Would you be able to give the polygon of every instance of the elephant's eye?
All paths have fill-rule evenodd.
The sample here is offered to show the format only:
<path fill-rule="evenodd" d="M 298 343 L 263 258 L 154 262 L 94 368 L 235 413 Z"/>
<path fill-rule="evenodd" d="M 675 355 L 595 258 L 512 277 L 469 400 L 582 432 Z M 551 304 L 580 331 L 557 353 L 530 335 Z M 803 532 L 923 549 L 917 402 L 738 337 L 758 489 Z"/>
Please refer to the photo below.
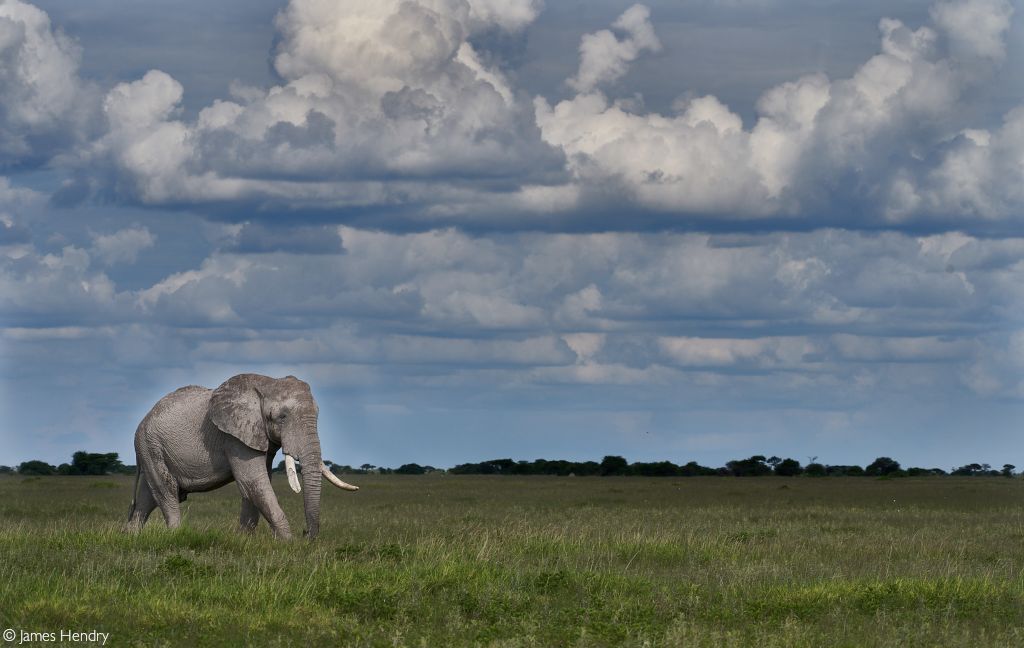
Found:
<path fill-rule="evenodd" d="M 287 413 L 285 412 L 281 412 L 279 416 L 279 420 L 283 420 L 287 418 Z"/>

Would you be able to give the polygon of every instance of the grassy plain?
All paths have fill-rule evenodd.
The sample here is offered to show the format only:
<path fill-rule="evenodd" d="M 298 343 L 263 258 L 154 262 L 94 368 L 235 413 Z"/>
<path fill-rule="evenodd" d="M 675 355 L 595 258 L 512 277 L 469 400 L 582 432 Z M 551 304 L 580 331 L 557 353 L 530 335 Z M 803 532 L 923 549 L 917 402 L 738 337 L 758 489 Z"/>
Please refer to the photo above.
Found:
<path fill-rule="evenodd" d="M 253 537 L 235 533 L 239 499 L 233 486 L 188 499 L 182 530 L 167 532 L 158 511 L 139 537 L 118 532 L 130 502 L 131 478 L 89 477 L 0 478 L 0 627 L 39 631 L 98 629 L 112 634 L 108 645 L 217 645 L 606 646 L 1000 646 L 1024 644 L 1024 480 L 997 478 L 600 478 L 433 476 L 353 476 L 363 489 L 355 495 L 326 489 L 320 539 L 275 542 L 264 523 Z M 301 529 L 301 498 L 288 492 L 284 477 L 274 477 L 279 496 L 295 530 Z"/>

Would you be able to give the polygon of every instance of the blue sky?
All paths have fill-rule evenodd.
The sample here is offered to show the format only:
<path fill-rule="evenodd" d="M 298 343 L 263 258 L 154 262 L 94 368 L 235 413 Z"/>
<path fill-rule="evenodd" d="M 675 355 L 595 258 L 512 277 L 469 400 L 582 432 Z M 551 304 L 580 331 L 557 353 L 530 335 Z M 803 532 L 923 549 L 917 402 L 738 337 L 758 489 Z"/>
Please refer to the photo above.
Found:
<path fill-rule="evenodd" d="M 184 384 L 215 386 L 235 373 L 293 374 L 308 381 L 319 401 L 325 457 L 341 463 L 450 465 L 496 457 L 699 461 L 711 465 L 757 453 L 862 465 L 883 454 L 913 465 L 944 467 L 975 461 L 1024 465 L 1020 431 L 1024 393 L 1024 18 L 1005 0 L 862 3 L 741 0 L 643 4 L 473 0 L 233 2 L 227 4 L 49 0 L 0 2 L 0 405 L 4 413 L 2 462 L 63 461 L 75 450 L 116 451 L 131 459 L 134 427 L 157 398 Z"/>

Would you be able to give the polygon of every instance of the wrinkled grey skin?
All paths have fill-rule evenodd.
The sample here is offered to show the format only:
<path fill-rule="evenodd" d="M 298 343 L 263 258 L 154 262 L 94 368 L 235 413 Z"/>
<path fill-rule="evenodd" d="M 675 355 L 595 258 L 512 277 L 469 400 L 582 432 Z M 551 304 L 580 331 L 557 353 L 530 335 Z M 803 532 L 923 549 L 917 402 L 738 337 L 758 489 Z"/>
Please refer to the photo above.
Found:
<path fill-rule="evenodd" d="M 197 386 L 183 387 L 162 398 L 139 424 L 135 437 L 138 471 L 135 494 L 127 524 L 128 531 L 140 531 L 151 512 L 159 506 L 169 527 L 176 528 L 180 523 L 180 503 L 186 499 L 188 493 L 210 491 L 235 480 L 242 496 L 240 526 L 243 531 L 255 530 L 261 514 L 268 521 L 275 536 L 283 539 L 292 537 L 288 522 L 271 487 L 270 472 L 275 455 L 280 448 L 306 467 L 301 473 L 307 536 L 314 539 L 319 530 L 321 484 L 321 450 L 317 429 L 318 409 L 308 384 L 292 376 L 277 379 L 255 374 L 241 374 L 228 380 L 215 390 Z"/>

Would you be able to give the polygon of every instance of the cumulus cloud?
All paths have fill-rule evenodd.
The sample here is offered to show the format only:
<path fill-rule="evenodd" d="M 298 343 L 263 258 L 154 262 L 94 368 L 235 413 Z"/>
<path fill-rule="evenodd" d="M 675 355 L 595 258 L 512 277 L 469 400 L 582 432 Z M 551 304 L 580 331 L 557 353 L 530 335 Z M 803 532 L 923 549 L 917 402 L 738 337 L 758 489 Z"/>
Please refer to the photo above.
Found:
<path fill-rule="evenodd" d="M 756 119 L 750 125 L 720 99 L 681 88 L 670 113 L 646 112 L 634 92 L 622 99 L 605 94 L 639 56 L 663 48 L 648 7 L 632 5 L 609 28 L 582 36 L 578 71 L 566 82 L 577 94 L 560 102 L 536 96 L 530 104 L 499 56 L 486 50 L 484 34 L 525 30 L 543 9 L 539 0 L 417 0 L 339 5 L 318 0 L 292 0 L 274 21 L 279 35 L 270 60 L 281 84 L 266 89 L 232 85 L 230 97 L 216 101 L 192 117 L 182 111 L 183 86 L 167 73 L 154 69 L 137 80 L 116 84 L 101 98 L 77 77 L 79 52 L 36 7 L 12 0 L 0 8 L 0 71 L 7 91 L 0 101 L 0 153 L 13 165 L 46 159 L 72 142 L 85 142 L 63 160 L 79 173 L 58 195 L 58 202 L 76 202 L 92 191 L 123 201 L 176 207 L 201 204 L 241 221 L 246 211 L 316 210 L 349 222 L 422 227 L 443 224 L 506 227 L 536 226 L 635 229 L 680 219 L 814 218 L 837 226 L 901 226 L 922 221 L 947 222 L 961 215 L 992 221 L 1011 219 L 1021 208 L 1021 108 L 1006 114 L 1002 127 L 974 123 L 962 100 L 1003 59 L 1013 8 L 1007 0 L 947 0 L 933 5 L 928 25 L 912 26 L 890 17 L 879 20 L 880 49 L 846 79 L 811 73 L 765 90 L 756 105 Z M 613 218 L 608 211 L 649 213 L 646 219 Z"/>
<path fill-rule="evenodd" d="M 93 91 L 78 78 L 80 54 L 78 46 L 60 31 L 54 30 L 46 13 L 33 5 L 16 0 L 6 0 L 0 4 L 0 99 L 0 167 L 22 167 L 41 163 L 85 134 L 95 111 Z"/>
<path fill-rule="evenodd" d="M 1009 29 L 1010 19 L 1013 13 L 1013 6 L 1006 0 L 975 0 L 971 2 L 961 2 L 949 1 L 936 3 L 931 9 L 931 15 L 936 24 L 948 34 L 956 56 L 961 59 L 975 57 L 1000 61 L 1005 55 L 1004 33 Z"/>
<path fill-rule="evenodd" d="M 625 37 L 619 40 L 611 30 L 603 30 L 583 36 L 580 46 L 580 64 L 578 74 L 573 78 L 568 80 L 568 84 L 578 91 L 584 93 L 593 91 L 598 85 L 616 80 L 627 72 L 629 62 L 634 61 L 642 51 L 657 51 L 661 49 L 661 44 L 649 20 L 650 12 L 646 6 L 637 4 L 627 10 L 613 23 L 613 27 L 626 33 Z"/>
<path fill-rule="evenodd" d="M 486 183 L 510 177 L 512 184 L 559 171 L 559 157 L 539 140 L 528 105 L 520 103 L 504 74 L 469 43 L 472 36 L 488 30 L 519 30 L 534 19 L 541 5 L 534 0 L 498 3 L 481 0 L 403 1 L 341 5 L 313 0 L 293 0 L 276 18 L 280 38 L 273 56 L 273 67 L 284 83 L 266 90 L 235 86 L 231 100 L 217 101 L 188 122 L 179 118 L 182 85 L 165 73 L 154 69 L 137 81 L 116 85 L 103 100 L 110 131 L 83 154 L 83 164 L 105 163 L 115 167 L 115 190 L 123 199 L 152 204 L 251 202 L 285 208 L 448 204 L 491 192 Z M 481 189 L 448 184 L 448 178 L 477 180 Z"/>
<path fill-rule="evenodd" d="M 937 165 L 914 172 L 907 171 L 899 174 L 890 191 L 892 197 L 890 214 L 903 219 L 918 211 L 962 217 L 966 216 L 989 220 L 999 220 L 1018 213 L 1024 202 L 1024 183 L 1019 182 L 1024 176 L 1024 105 L 1008 113 L 1000 127 L 991 131 L 980 129 L 965 129 L 939 148 Z"/>
<path fill-rule="evenodd" d="M 615 64 L 586 66 L 603 72 L 577 76 L 569 82 L 581 93 L 552 106 L 545 98 L 535 98 L 536 119 L 545 141 L 564 150 L 576 181 L 594 193 L 625 192 L 626 200 L 657 211 L 721 215 L 725 217 L 797 215 L 856 205 L 867 221 L 890 221 L 965 212 L 993 218 L 1010 218 L 1021 205 L 1019 174 L 1020 144 L 1015 140 L 1017 111 L 1008 114 L 998 153 L 973 150 L 993 138 L 976 130 L 955 138 L 965 128 L 959 107 L 962 94 L 976 81 L 977 60 L 999 60 L 1012 9 L 1006 0 L 963 0 L 937 4 L 931 12 L 935 26 L 913 29 L 893 18 L 880 20 L 881 51 L 859 67 L 849 79 L 830 80 L 823 74 L 808 75 L 765 91 L 757 105 L 759 117 L 751 129 L 744 128 L 741 118 L 714 96 L 679 99 L 674 115 L 638 112 L 630 101 L 614 101 L 594 89 L 601 74 L 621 75 L 630 56 L 605 56 Z M 599 32 L 583 37 L 584 63 L 594 43 L 607 41 L 611 32 Z M 970 162 L 968 157 L 980 162 L 978 172 L 967 172 Z M 942 44 L 948 45 L 948 55 L 942 56 Z"/>

